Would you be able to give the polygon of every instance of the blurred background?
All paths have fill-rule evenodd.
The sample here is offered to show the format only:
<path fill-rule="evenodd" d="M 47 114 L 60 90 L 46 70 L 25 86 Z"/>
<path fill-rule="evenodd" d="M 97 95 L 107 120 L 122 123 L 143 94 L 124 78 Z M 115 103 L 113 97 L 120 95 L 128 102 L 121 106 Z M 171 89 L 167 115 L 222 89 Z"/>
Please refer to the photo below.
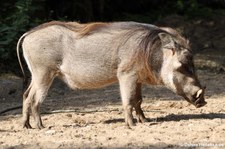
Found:
<path fill-rule="evenodd" d="M 12 73 L 20 75 L 20 69 L 18 65 L 16 54 L 16 44 L 19 38 L 23 33 L 36 26 L 42 23 L 53 20 L 72 21 L 76 21 L 80 23 L 102 21 L 102 22 L 119 21 L 134 21 L 155 24 L 161 26 L 167 26 L 172 27 L 178 30 L 192 42 L 192 50 L 196 53 L 200 53 L 203 51 L 207 51 L 211 56 L 210 52 L 217 53 L 221 56 L 225 51 L 225 0 L 144 0 L 1 0 L 0 19 L 0 74 L 5 73 Z M 225 62 L 224 57 L 219 58 L 217 57 L 208 57 L 215 62 L 211 65 L 216 65 L 216 71 L 224 71 Z M 200 64 L 204 68 L 204 64 Z"/>

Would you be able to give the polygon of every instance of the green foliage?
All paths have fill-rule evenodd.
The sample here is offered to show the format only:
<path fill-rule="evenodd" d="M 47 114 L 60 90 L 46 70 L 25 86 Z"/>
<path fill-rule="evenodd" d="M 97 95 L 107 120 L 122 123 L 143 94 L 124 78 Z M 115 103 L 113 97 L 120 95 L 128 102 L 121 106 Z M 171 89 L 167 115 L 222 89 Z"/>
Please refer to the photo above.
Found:
<path fill-rule="evenodd" d="M 16 39 L 18 39 L 18 36 L 23 32 L 25 32 L 26 28 L 28 25 L 30 21 L 30 16 L 28 15 L 30 11 L 30 9 L 29 9 L 32 2 L 32 0 L 18 0 L 11 9 L 11 13 L 9 13 L 9 15 L 4 18 L 1 18 L 2 22 L 0 25 L 0 62 L 8 60 L 12 59 L 11 58 L 11 56 L 15 55 L 15 49 Z"/>

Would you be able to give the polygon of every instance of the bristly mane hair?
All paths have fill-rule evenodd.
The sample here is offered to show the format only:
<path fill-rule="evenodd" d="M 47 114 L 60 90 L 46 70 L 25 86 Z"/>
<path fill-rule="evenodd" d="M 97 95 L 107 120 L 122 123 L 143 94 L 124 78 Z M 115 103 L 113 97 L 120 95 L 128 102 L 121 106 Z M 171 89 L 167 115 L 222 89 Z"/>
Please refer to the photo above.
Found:
<path fill-rule="evenodd" d="M 161 41 L 158 35 L 160 33 L 166 32 L 164 31 L 158 28 L 156 28 L 150 31 L 151 30 L 149 30 L 144 37 L 140 43 L 139 48 L 140 46 L 140 54 L 138 56 L 138 60 L 140 60 L 144 58 L 145 66 L 148 72 L 148 75 L 151 76 L 150 79 L 151 82 L 158 82 L 155 80 L 158 80 L 156 74 L 152 71 L 157 71 L 157 70 L 153 70 L 155 69 L 150 66 L 152 66 L 154 62 L 150 62 L 150 60 L 156 59 L 158 57 L 151 57 L 154 53 L 161 49 Z M 162 67 L 160 66 L 159 66 L 160 68 Z M 159 65 L 161 65 L 160 63 Z"/>
<path fill-rule="evenodd" d="M 162 65 L 154 60 L 158 59 L 158 57 L 154 57 L 156 52 L 160 52 L 159 51 L 161 47 L 161 41 L 158 35 L 160 33 L 169 33 L 157 27 L 155 27 L 144 25 L 138 25 L 139 30 L 138 28 L 136 31 L 140 31 L 144 32 L 144 34 L 139 41 L 137 48 L 134 53 L 133 56 L 133 58 L 127 66 L 126 68 L 128 68 L 134 64 L 134 63 L 138 63 L 138 67 L 139 66 L 145 69 L 148 77 L 148 81 L 151 81 L 149 82 L 158 84 L 156 83 L 159 81 L 157 75 L 156 76 L 157 71 L 159 73 L 160 70 L 154 70 L 156 69 L 151 66 L 155 65 L 152 63 L 157 63 L 157 65 Z M 157 66 L 160 67 L 161 69 L 161 66 Z M 163 57 L 159 58 L 162 59 L 162 58 Z"/>

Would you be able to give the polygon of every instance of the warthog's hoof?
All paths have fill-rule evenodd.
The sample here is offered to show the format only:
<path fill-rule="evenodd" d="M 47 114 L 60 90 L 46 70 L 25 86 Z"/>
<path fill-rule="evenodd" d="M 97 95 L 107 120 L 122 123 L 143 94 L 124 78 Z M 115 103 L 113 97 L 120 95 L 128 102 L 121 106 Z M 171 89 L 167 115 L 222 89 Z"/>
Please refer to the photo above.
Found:
<path fill-rule="evenodd" d="M 25 122 L 23 125 L 23 128 L 32 129 L 32 128 L 29 122 Z"/>
<path fill-rule="evenodd" d="M 41 124 L 42 125 L 37 125 L 37 128 L 40 129 L 44 129 L 45 127 Z"/>
<path fill-rule="evenodd" d="M 140 123 L 144 123 L 149 121 L 144 117 L 140 116 L 142 117 L 137 117 L 137 122 Z"/>

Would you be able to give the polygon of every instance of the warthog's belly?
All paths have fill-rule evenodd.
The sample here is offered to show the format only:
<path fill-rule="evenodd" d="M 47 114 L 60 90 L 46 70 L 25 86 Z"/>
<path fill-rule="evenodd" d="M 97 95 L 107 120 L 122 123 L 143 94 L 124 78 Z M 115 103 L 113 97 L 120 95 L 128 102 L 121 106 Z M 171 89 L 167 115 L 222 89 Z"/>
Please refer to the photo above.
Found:
<path fill-rule="evenodd" d="M 116 72 L 106 67 L 98 67 L 98 65 L 94 65 L 93 67 L 90 63 L 90 65 L 74 65 L 68 69 L 69 68 L 66 69 L 62 67 L 61 71 L 61 75 L 60 75 L 67 85 L 73 89 L 85 89 L 98 88 L 106 86 L 111 84 L 117 81 Z"/>

